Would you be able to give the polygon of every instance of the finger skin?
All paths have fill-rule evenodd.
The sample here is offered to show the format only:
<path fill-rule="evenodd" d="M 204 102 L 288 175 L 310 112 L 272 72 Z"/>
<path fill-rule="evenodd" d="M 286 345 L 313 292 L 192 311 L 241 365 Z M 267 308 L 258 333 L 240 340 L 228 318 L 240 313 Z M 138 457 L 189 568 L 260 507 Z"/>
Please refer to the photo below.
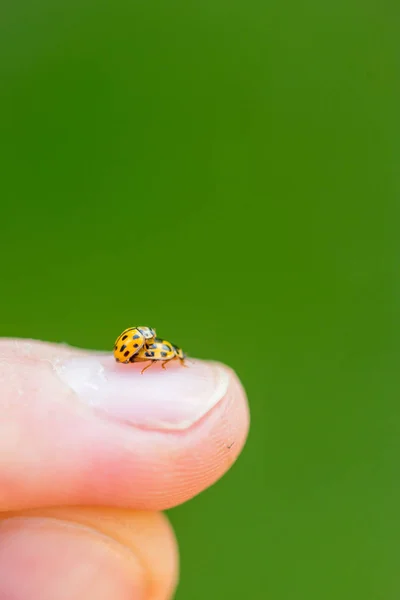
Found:
<path fill-rule="evenodd" d="M 0 340 L 0 511 L 15 510 L 38 506 L 73 505 L 125 507 L 143 510 L 164 510 L 187 500 L 214 483 L 225 473 L 237 458 L 245 442 L 249 424 L 249 416 L 245 393 L 238 379 L 230 369 L 226 368 L 229 380 L 226 391 L 218 403 L 191 426 L 183 430 L 151 430 L 115 419 L 84 404 L 76 394 L 59 379 L 53 365 L 71 356 L 80 356 L 88 353 L 62 346 L 24 340 Z M 155 367 L 145 373 L 150 377 L 158 377 Z"/>
<path fill-rule="evenodd" d="M 68 598 L 72 600 L 107 600 L 111 597 L 115 600 L 166 600 L 171 599 L 178 580 L 178 554 L 174 535 L 166 518 L 162 514 L 113 509 L 75 508 L 39 509 L 5 514 L 0 521 L 0 598 L 55 600 Z"/>

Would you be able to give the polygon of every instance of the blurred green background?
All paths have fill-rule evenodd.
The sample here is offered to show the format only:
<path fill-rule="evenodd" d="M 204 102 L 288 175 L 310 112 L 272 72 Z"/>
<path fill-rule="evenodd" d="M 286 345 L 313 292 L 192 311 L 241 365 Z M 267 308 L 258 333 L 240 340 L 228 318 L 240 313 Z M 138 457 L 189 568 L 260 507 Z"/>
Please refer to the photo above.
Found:
<path fill-rule="evenodd" d="M 224 0 L 135 2 L 125 0 L 35 1 L 6 2 L 0 9 L 1 257 L 0 334 L 67 342 L 107 350 L 121 330 L 133 323 L 148 323 L 196 356 L 222 360 L 237 370 L 248 392 L 253 423 L 248 443 L 238 463 L 220 482 L 187 504 L 170 511 L 182 551 L 182 574 L 177 600 L 264 598 L 276 600 L 396 599 L 399 595 L 399 354 L 399 138 L 398 11 L 394 4 L 343 0 L 334 3 Z"/>

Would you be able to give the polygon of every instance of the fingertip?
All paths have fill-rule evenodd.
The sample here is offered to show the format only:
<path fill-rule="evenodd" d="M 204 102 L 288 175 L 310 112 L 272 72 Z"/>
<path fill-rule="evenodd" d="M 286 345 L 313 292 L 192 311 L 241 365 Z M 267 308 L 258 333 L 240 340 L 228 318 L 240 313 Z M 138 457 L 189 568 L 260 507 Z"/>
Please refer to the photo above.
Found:
<path fill-rule="evenodd" d="M 45 508 L 7 514 L 0 523 L 1 536 L 0 545 L 0 594 L 3 590 L 19 600 L 38 597 L 42 600 L 62 600 L 68 595 L 79 600 L 100 600 L 136 598 L 140 600 L 167 600 L 171 598 L 178 582 L 179 559 L 176 541 L 171 526 L 164 515 L 147 511 L 139 512 L 117 509 L 73 507 Z M 16 576 L 20 567 L 32 553 L 35 546 L 37 551 L 37 559 L 32 570 L 26 570 L 23 582 Z M 40 595 L 34 595 L 40 582 Z"/>
<path fill-rule="evenodd" d="M 122 506 L 145 510 L 165 510 L 191 498 L 219 479 L 237 459 L 246 441 L 249 425 L 249 413 L 246 395 L 237 375 L 228 367 L 219 363 L 190 359 L 189 368 L 182 368 L 178 361 L 163 371 L 159 364 L 141 376 L 141 365 L 117 365 L 111 355 L 71 349 L 25 340 L 0 342 L 0 376 L 2 384 L 0 403 L 0 508 L 4 510 L 33 506 L 69 504 Z M 1 461 L 1 457 L 12 454 L 14 461 Z"/>

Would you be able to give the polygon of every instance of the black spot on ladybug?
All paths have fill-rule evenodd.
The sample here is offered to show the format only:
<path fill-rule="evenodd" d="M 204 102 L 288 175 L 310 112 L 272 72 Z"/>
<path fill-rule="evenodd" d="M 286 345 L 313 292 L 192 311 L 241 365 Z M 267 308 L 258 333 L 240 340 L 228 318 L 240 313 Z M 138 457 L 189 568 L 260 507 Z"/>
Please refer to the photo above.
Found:
<path fill-rule="evenodd" d="M 150 357 L 154 357 L 154 351 L 146 351 L 145 354 L 145 356 Z"/>
<path fill-rule="evenodd" d="M 140 335 L 139 334 L 135 334 L 134 336 L 133 334 L 133 339 L 139 339 L 140 337 Z"/>
<path fill-rule="evenodd" d="M 136 348 L 140 345 L 136 343 L 134 345 L 135 349 Z"/>
<path fill-rule="evenodd" d="M 168 352 L 162 351 L 161 350 L 161 355 L 162 357 L 166 357 L 168 354 Z"/>
<path fill-rule="evenodd" d="M 129 354 L 130 353 L 128 349 L 124 354 L 124 355 L 126 358 Z"/>
<path fill-rule="evenodd" d="M 126 349 L 126 345 L 124 344 L 123 344 L 120 349 L 120 352 L 122 352 Z"/>
<path fill-rule="evenodd" d="M 167 344 L 162 344 L 162 348 L 168 352 L 169 352 L 173 349 Z"/>
<path fill-rule="evenodd" d="M 128 336 L 126 335 L 125 334 L 122 338 L 122 341 L 126 340 Z"/>

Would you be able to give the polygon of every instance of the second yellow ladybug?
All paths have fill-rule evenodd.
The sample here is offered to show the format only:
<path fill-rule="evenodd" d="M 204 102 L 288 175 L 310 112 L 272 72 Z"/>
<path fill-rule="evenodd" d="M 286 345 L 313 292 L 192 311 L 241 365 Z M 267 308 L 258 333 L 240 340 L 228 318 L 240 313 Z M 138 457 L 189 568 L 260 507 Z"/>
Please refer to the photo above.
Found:
<path fill-rule="evenodd" d="M 165 369 L 166 363 L 174 359 L 179 359 L 182 365 L 186 367 L 185 362 L 186 354 L 178 347 L 165 340 L 156 338 L 153 343 L 147 344 L 143 347 L 132 357 L 131 362 L 140 362 L 149 361 L 149 364 L 142 369 L 141 374 L 155 362 L 161 361 L 162 368 Z"/>
<path fill-rule="evenodd" d="M 143 348 L 154 342 L 156 337 L 156 333 L 155 329 L 148 327 L 141 326 L 139 327 L 132 327 L 123 331 L 117 339 L 114 346 L 114 356 L 117 362 L 126 363 L 132 362 L 132 358 Z"/>

